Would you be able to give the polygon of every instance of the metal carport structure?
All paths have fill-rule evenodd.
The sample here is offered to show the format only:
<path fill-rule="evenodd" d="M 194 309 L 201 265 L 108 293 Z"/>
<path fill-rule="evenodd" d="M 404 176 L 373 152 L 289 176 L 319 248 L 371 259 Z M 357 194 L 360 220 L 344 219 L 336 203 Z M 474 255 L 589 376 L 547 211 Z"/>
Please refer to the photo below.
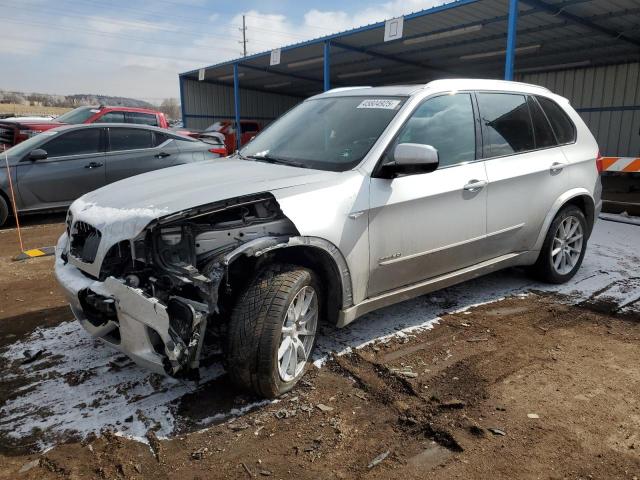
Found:
<path fill-rule="evenodd" d="M 542 84 L 571 99 L 593 129 L 592 116 L 597 116 L 598 131 L 602 123 L 603 131 L 595 136 L 615 143 L 608 155 L 640 151 L 640 139 L 619 139 L 624 117 L 638 131 L 640 123 L 640 0 L 458 0 L 450 3 L 400 17 L 402 36 L 390 39 L 385 37 L 385 25 L 393 27 L 393 22 L 381 22 L 268 51 L 180 74 L 179 78 L 183 119 L 187 127 L 198 128 L 219 119 L 270 121 L 304 98 L 333 87 L 409 83 L 424 83 L 437 78 L 470 77 L 517 79 Z M 609 121 L 603 120 L 601 114 L 609 114 Z M 617 143 L 612 139 L 618 131 Z"/>

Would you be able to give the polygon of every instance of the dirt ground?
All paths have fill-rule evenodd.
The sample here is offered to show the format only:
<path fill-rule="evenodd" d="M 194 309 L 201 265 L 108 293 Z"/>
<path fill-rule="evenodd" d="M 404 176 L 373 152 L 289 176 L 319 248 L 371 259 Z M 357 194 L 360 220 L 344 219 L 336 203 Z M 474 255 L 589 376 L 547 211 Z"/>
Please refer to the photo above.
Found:
<path fill-rule="evenodd" d="M 178 407 L 184 417 L 202 417 L 210 402 L 219 402 L 219 390 L 229 391 L 226 407 L 249 413 L 222 417 L 202 428 L 176 426 L 176 435 L 160 441 L 152 424 L 145 435 L 148 445 L 104 430 L 101 435 L 60 443 L 44 453 L 23 444 L 18 447 L 0 439 L 0 479 L 87 478 L 105 479 L 312 478 L 567 478 L 640 479 L 640 314 L 591 301 L 567 302 L 557 294 L 539 292 L 515 295 L 462 311 L 443 314 L 435 327 L 390 336 L 347 354 L 330 357 L 322 368 L 311 367 L 299 387 L 278 401 L 259 404 L 228 386 L 224 375 L 207 384 L 205 391 L 186 396 Z M 38 327 L 54 327 L 71 318 L 52 276 L 52 258 L 43 258 L 15 264 L 9 258 L 18 251 L 13 229 L 0 230 L 0 350 L 28 337 Z M 0 358 L 0 409 L 27 389 L 10 377 L 14 365 Z M 32 223 L 24 232 L 29 247 L 53 245 L 63 226 Z M 638 294 L 637 283 L 626 283 L 633 296 Z M 67 379 L 68 388 L 83 380 Z M 141 412 L 132 411 L 123 415 L 140 416 Z"/>
<path fill-rule="evenodd" d="M 47 114 L 60 115 L 72 109 L 66 107 L 48 107 L 14 104 L 0 104 L 0 113 L 11 113 L 19 115 L 49 115 Z"/>

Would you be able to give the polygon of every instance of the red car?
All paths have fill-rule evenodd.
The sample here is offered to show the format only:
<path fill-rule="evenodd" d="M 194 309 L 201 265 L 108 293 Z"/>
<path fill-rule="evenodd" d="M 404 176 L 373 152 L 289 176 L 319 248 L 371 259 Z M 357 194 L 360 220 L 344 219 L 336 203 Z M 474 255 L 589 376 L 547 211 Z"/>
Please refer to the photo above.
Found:
<path fill-rule="evenodd" d="M 225 138 L 225 145 L 228 152 L 233 152 L 237 149 L 236 140 L 236 136 L 235 121 L 219 121 L 208 127 L 202 134 L 205 134 L 209 132 L 218 132 L 223 134 Z M 256 121 L 242 120 L 240 121 L 241 133 L 241 145 L 245 144 L 253 138 L 262 129 Z M 199 138 L 198 134 L 190 134 L 192 136 Z"/>
<path fill-rule="evenodd" d="M 66 124 L 117 123 L 128 123 L 148 125 L 163 128 L 169 128 L 167 120 L 163 113 L 151 109 L 127 107 L 111 107 L 103 106 L 97 107 L 83 106 L 70 111 L 50 121 L 21 120 L 17 119 L 0 121 L 0 151 L 11 147 L 41 132 Z"/>

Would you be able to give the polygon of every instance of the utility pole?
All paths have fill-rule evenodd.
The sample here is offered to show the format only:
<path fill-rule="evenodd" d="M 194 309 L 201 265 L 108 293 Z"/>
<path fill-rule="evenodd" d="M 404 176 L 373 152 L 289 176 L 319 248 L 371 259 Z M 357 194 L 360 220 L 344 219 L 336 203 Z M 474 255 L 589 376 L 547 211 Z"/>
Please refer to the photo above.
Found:
<path fill-rule="evenodd" d="M 242 35 L 243 39 L 238 42 L 243 44 L 243 56 L 246 57 L 247 55 L 247 46 L 246 31 L 247 29 L 245 21 L 245 15 L 243 15 L 242 18 L 242 28 L 238 28 L 242 33 Z"/>

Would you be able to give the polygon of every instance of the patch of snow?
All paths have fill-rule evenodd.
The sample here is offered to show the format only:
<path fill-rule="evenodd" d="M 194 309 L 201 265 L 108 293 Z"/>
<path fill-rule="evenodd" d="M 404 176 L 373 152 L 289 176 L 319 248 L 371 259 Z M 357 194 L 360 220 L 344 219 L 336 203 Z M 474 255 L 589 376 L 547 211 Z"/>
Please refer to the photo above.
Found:
<path fill-rule="evenodd" d="M 236 417 L 241 416 L 255 409 L 263 406 L 275 404 L 281 401 L 277 399 L 272 400 L 264 400 L 253 402 L 239 408 L 233 408 L 227 411 L 218 413 L 212 416 L 207 417 L 199 421 L 200 425 L 207 426 L 222 421 L 230 417 Z"/>
<path fill-rule="evenodd" d="M 28 382 L 22 393 L 6 403 L 0 410 L 0 431 L 13 438 L 27 437 L 35 428 L 45 432 L 38 446 L 42 449 L 52 446 L 56 438 L 72 431 L 83 437 L 90 433 L 98 433 L 106 427 L 131 438 L 144 439 L 148 428 L 159 427 L 156 433 L 159 437 L 171 435 L 175 424 L 173 402 L 198 389 L 196 382 L 174 379 L 153 374 L 139 367 L 103 343 L 93 339 L 74 321 L 61 323 L 54 328 L 38 329 L 24 341 L 13 343 L 1 354 L 5 360 L 19 365 L 24 358 L 24 350 L 46 351 L 37 362 L 20 366 L 20 379 Z M 223 374 L 222 365 L 215 365 L 205 371 L 201 382 L 207 382 Z M 124 420 L 133 415 L 130 423 Z M 126 359 L 121 364 L 119 358 Z"/>
<path fill-rule="evenodd" d="M 161 209 L 150 207 L 125 209 L 101 206 L 93 202 L 87 202 L 82 197 L 73 202 L 73 208 L 74 216 L 79 215 L 95 226 L 103 225 L 110 223 L 135 220 L 139 217 L 149 220 L 168 213 L 167 207 Z"/>
<path fill-rule="evenodd" d="M 0 410 L 0 432 L 16 439 L 27 437 L 36 427 L 42 431 L 40 448 L 44 449 L 56 444 L 69 431 L 82 437 L 108 428 L 118 434 L 143 441 L 148 428 L 159 426 L 157 433 L 160 438 L 173 435 L 180 421 L 188 420 L 179 409 L 182 397 L 189 394 L 197 396 L 205 384 L 223 374 L 223 366 L 218 363 L 200 370 L 203 377 L 200 383 L 172 379 L 151 374 L 100 342 L 94 340 L 75 322 L 66 322 L 51 328 L 40 328 L 24 340 L 10 345 L 0 352 L 0 356 L 16 368 L 18 376 L 27 383 Z M 640 241 L 640 227 L 616 222 L 598 222 L 591 238 L 582 268 L 571 282 L 563 285 L 545 285 L 532 280 L 521 270 L 511 268 L 368 314 L 345 328 L 321 327 L 313 363 L 320 368 L 331 353 L 343 354 L 375 342 L 386 342 L 397 336 L 432 329 L 445 313 L 469 311 L 473 306 L 494 302 L 509 296 L 524 297 L 531 291 L 556 292 L 565 295 L 566 301 L 577 303 L 602 300 L 622 307 L 625 313 L 640 314 L 638 295 L 640 259 L 636 251 Z M 240 408 L 212 408 L 211 415 L 202 422 L 209 423 L 259 407 L 259 403 Z M 46 351 L 39 360 L 27 365 L 20 365 L 26 349 L 35 352 L 42 349 Z M 65 379 L 79 378 L 84 381 L 68 383 Z M 132 422 L 124 421 L 132 415 Z"/>

